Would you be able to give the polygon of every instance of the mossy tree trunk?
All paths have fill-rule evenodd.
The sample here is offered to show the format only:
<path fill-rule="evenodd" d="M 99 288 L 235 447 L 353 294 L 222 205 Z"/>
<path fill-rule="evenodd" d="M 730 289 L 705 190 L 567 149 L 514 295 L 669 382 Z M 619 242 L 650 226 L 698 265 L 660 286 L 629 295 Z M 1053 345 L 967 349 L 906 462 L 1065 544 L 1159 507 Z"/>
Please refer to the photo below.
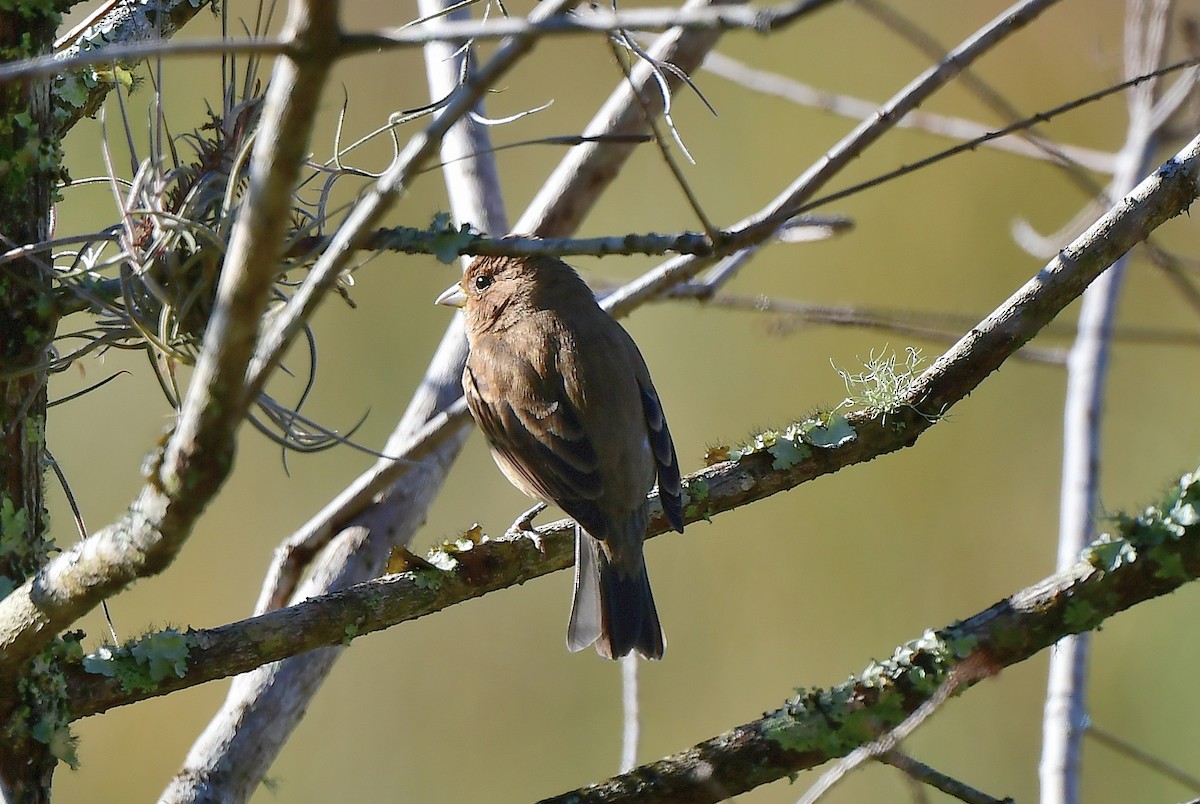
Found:
<path fill-rule="evenodd" d="M 41 251 L 0 265 L 0 595 L 8 593 L 43 565 L 49 549 L 44 491 L 47 360 L 57 321 L 47 252 Z M 59 141 L 53 132 L 49 81 L 39 80 L 0 84 L 0 251 L 46 241 L 52 192 L 61 170 Z M 52 647 L 46 656 L 34 661 L 20 678 L 0 678 L 0 779 L 10 800 L 26 802 L 49 801 L 51 773 L 64 747 L 55 742 L 67 732 L 60 728 L 61 698 L 55 691 Z M 0 11 L 0 57 L 5 63 L 49 53 L 60 16 L 53 0 L 6 3 Z"/>

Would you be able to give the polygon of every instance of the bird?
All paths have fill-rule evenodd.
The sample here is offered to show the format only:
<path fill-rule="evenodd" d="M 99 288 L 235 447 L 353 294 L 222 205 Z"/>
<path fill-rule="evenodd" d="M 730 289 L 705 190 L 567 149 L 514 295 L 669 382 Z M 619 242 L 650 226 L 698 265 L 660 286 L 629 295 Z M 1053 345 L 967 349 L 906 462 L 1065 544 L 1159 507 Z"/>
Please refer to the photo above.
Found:
<path fill-rule="evenodd" d="M 515 487 L 540 503 L 555 504 L 576 521 L 574 588 L 566 644 L 573 653 L 594 644 L 599 655 L 615 660 L 635 651 L 645 659 L 662 659 L 665 642 L 642 554 L 649 509 L 647 495 L 658 480 L 660 504 L 672 529 L 683 533 L 681 478 L 673 441 L 646 363 L 631 336 L 599 304 L 585 281 L 564 261 L 551 256 L 480 256 L 470 263 L 460 281 L 438 296 L 437 303 L 463 309 L 469 351 L 461 381 L 470 412 L 486 438 L 496 464 Z M 527 530 L 540 505 L 519 520 Z"/>

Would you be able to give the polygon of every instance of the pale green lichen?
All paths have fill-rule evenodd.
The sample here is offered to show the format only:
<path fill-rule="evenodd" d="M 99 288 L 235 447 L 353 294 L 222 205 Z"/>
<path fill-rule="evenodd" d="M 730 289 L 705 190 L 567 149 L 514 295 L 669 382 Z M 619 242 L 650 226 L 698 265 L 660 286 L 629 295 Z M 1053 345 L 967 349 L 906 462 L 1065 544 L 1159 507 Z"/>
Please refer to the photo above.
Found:
<path fill-rule="evenodd" d="M 684 483 L 683 490 L 686 502 L 684 513 L 685 517 L 689 519 L 699 517 L 709 521 L 713 512 L 712 507 L 709 503 L 710 491 L 708 482 L 703 478 L 697 478 Z"/>
<path fill-rule="evenodd" d="M 924 361 L 920 350 L 913 347 L 907 347 L 905 351 L 906 356 L 902 366 L 897 366 L 898 357 L 894 351 L 889 354 L 877 356 L 872 352 L 866 361 L 861 361 L 865 371 L 854 373 L 839 368 L 831 362 L 834 369 L 844 382 L 848 395 L 838 408 L 858 409 L 870 416 L 885 414 L 901 405 L 905 393 L 917 375 L 917 371 Z"/>
<path fill-rule="evenodd" d="M 74 768 L 78 767 L 77 740 L 70 730 L 66 678 L 61 669 L 64 663 L 77 662 L 82 655 L 80 643 L 82 632 L 71 631 L 55 638 L 30 664 L 28 672 L 18 680 L 16 686 L 18 701 L 3 728 L 4 738 L 15 741 L 27 736 L 45 745 L 53 756 Z"/>
<path fill-rule="evenodd" d="M 183 679 L 187 669 L 187 661 L 192 643 L 190 634 L 181 632 L 173 628 L 168 628 L 144 636 L 119 648 L 104 644 L 94 652 L 83 657 L 81 662 L 85 671 L 115 679 L 126 692 L 141 692 L 154 690 L 164 679 L 173 676 Z"/>
<path fill-rule="evenodd" d="M 1104 533 L 1083 550 L 1080 559 L 1101 570 L 1110 572 L 1144 558 L 1156 562 L 1155 577 L 1181 580 L 1190 577 L 1173 543 L 1185 537 L 1189 529 L 1200 523 L 1200 469 L 1182 476 L 1178 484 L 1170 489 L 1161 505 L 1145 507 L 1137 516 L 1115 516 L 1116 533 Z"/>
<path fill-rule="evenodd" d="M 440 212 L 435 214 L 429 227 L 425 229 L 399 226 L 390 230 L 385 247 L 392 250 L 413 253 L 430 253 L 442 263 L 451 264 L 461 255 L 469 252 L 470 248 L 479 238 L 479 234 L 473 231 L 468 224 L 454 225 L 450 213 Z"/>
<path fill-rule="evenodd" d="M 836 413 L 821 413 L 791 424 L 782 431 L 765 430 L 755 435 L 753 439 L 740 447 L 728 450 L 728 459 L 735 461 L 752 454 L 765 451 L 772 456 L 772 468 L 782 471 L 792 468 L 811 455 L 813 448 L 831 449 L 839 447 L 855 439 L 857 435 L 845 417 Z"/>
<path fill-rule="evenodd" d="M 764 734 L 786 750 L 802 752 L 816 751 L 828 756 L 839 756 L 877 736 L 881 727 L 900 723 L 908 714 L 907 706 L 914 696 L 928 699 L 942 685 L 953 667 L 974 650 L 978 639 L 950 628 L 943 631 L 928 630 L 919 638 L 898 647 L 891 659 L 871 662 L 861 675 L 829 690 L 801 690 L 780 709 L 766 716 L 763 724 Z"/>

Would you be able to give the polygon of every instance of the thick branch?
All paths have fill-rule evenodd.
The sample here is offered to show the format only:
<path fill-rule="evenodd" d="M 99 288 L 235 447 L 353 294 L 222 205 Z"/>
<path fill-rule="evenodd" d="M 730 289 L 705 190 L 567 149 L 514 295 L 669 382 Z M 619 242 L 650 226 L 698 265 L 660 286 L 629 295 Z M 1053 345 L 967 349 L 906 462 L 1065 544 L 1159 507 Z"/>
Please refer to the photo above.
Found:
<path fill-rule="evenodd" d="M 445 571 L 419 570 L 388 576 L 225 626 L 188 632 L 188 668 L 182 677 L 169 676 L 151 690 L 122 689 L 120 666 L 114 664 L 111 678 L 74 668 L 67 677 L 73 717 L 83 717 L 244 671 L 318 647 L 347 644 L 353 639 L 570 566 L 573 558 L 573 523 L 565 519 L 540 529 L 546 553 L 542 554 L 530 539 L 505 539 L 447 548 L 432 558 L 437 565 L 453 567 Z M 1164 595 L 1200 576 L 1200 523 L 1183 524 L 1179 538 L 1163 538 L 1160 520 L 1128 521 L 1122 534 L 1129 544 L 1106 537 L 1089 548 L 1088 559 L 967 620 L 951 640 L 944 629 L 939 638 L 953 642 L 970 641 L 999 667 L 1020 662 L 1066 635 L 1096 628 L 1105 618 L 1148 599 Z M 760 498 L 796 470 L 772 470 L 772 458 L 765 450 L 737 463 L 726 463 L 690 478 L 691 492 L 702 477 L 709 485 L 708 508 L 690 505 L 687 516 L 691 522 Z M 665 525 L 656 505 L 652 533 L 662 533 Z M 968 654 L 949 655 L 944 671 Z M 1200 503 L 1200 486 L 1189 486 L 1189 494 Z M 838 754 L 826 752 L 806 768 Z M 133 663 L 126 655 L 113 661 Z M 1134 560 L 1151 547 L 1144 560 Z"/>
<path fill-rule="evenodd" d="M 1165 595 L 1200 576 L 1200 476 L 1190 473 L 1159 507 L 1122 524 L 1120 536 L 1094 543 L 1074 566 L 1021 591 L 962 622 L 955 623 L 900 646 L 891 660 L 871 664 L 862 674 L 828 690 L 802 691 L 775 711 L 676 754 L 645 765 L 628 773 L 546 801 L 581 804 L 588 802 L 716 802 L 844 755 L 894 728 L 936 694 L 945 682 L 966 688 L 1049 647 L 1064 636 L 1094 629 L 1110 616 L 1151 598 Z"/>
<path fill-rule="evenodd" d="M 80 57 L 103 55 L 104 62 L 92 61 L 90 65 L 54 76 L 54 101 L 59 110 L 56 126 L 61 137 L 82 118 L 94 116 L 111 89 L 118 83 L 98 76 L 91 68 L 99 63 L 113 63 L 116 57 L 110 55 L 113 46 L 152 40 L 164 43 L 203 8 L 210 4 L 212 0 L 136 0 L 103 6 L 98 16 L 90 16 L 57 41 L 55 59 L 61 62 L 78 61 Z"/>

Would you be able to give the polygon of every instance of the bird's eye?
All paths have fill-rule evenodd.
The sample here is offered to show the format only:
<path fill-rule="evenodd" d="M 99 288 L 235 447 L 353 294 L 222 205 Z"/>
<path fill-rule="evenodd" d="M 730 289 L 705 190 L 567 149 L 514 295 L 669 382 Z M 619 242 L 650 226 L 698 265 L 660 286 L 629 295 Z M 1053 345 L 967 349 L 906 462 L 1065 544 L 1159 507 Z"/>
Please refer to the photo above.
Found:
<path fill-rule="evenodd" d="M 493 277 L 489 274 L 477 274 L 474 280 L 474 286 L 477 291 L 483 291 L 491 285 L 493 281 Z"/>

